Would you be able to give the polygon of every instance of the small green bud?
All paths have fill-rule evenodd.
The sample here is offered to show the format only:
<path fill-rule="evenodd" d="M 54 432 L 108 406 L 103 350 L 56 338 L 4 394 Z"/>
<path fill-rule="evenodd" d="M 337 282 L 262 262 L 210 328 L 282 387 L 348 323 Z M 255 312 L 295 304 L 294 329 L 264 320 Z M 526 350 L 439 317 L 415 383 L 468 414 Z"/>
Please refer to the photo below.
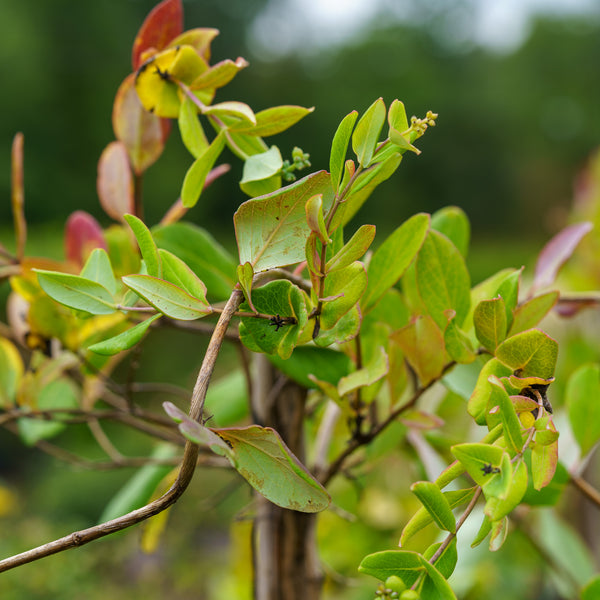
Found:
<path fill-rule="evenodd" d="M 417 591 L 410 589 L 406 589 L 408 590 L 403 591 L 400 596 L 400 600 L 420 600 L 420 596 Z"/>
<path fill-rule="evenodd" d="M 386 579 L 385 583 L 385 587 L 392 592 L 402 592 L 406 590 L 406 586 L 402 580 L 402 579 L 396 576 L 391 576 Z"/>

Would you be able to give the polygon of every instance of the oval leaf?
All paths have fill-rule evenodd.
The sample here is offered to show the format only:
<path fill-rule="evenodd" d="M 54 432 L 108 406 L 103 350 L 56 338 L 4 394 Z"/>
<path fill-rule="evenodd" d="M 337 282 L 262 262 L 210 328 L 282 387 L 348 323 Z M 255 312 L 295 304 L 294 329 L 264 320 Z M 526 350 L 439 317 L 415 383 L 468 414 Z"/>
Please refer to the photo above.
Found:
<path fill-rule="evenodd" d="M 414 483 L 411 487 L 411 491 L 416 495 L 435 522 L 441 529 L 454 533 L 456 530 L 456 522 L 449 503 L 447 499 L 441 491 L 439 487 L 433 483 L 424 481 Z"/>
<path fill-rule="evenodd" d="M 147 330 L 154 321 L 161 317 L 161 314 L 157 314 L 139 323 L 133 327 L 125 331 L 118 335 L 103 341 L 94 344 L 88 347 L 89 350 L 98 354 L 110 356 L 129 349 L 139 342 L 142 338 Z"/>

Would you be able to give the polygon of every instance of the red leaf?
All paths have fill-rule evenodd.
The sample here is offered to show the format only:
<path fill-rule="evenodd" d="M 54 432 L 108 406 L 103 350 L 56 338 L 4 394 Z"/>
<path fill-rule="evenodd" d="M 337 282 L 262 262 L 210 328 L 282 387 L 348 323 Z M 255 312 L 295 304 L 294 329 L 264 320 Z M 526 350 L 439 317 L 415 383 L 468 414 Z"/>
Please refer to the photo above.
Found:
<path fill-rule="evenodd" d="M 136 174 L 141 174 L 157 160 L 163 151 L 166 140 L 170 131 L 170 120 L 162 119 L 144 109 L 135 90 L 135 74 L 130 74 L 122 83 L 117 92 L 113 107 L 112 119 L 113 129 L 118 140 L 125 144 L 132 167 Z"/>
<path fill-rule="evenodd" d="M 110 217 L 118 221 L 123 221 L 123 214 L 134 213 L 133 179 L 126 146 L 121 141 L 114 141 L 109 144 L 102 153 L 98 165 L 97 190 L 101 206 Z"/>
<path fill-rule="evenodd" d="M 68 261 L 76 264 L 81 268 L 91 251 L 96 248 L 102 248 L 106 250 L 107 246 L 104 238 L 102 229 L 94 217 L 85 211 L 76 211 L 70 215 L 67 221 L 65 229 L 65 254 Z"/>
<path fill-rule="evenodd" d="M 158 51 L 164 49 L 171 40 L 183 32 L 183 9 L 181 0 L 164 0 L 149 13 L 137 34 L 133 45 L 132 56 L 132 60 L 133 70 L 136 71 L 143 61 L 141 56 L 144 51 L 150 48 L 154 48 Z"/>
<path fill-rule="evenodd" d="M 582 222 L 567 227 L 560 232 L 549 241 L 542 250 L 538 258 L 536 265 L 534 279 L 530 293 L 531 296 L 535 290 L 552 285 L 561 267 L 571 255 L 583 237 L 592 229 L 593 225 L 588 222 Z"/>

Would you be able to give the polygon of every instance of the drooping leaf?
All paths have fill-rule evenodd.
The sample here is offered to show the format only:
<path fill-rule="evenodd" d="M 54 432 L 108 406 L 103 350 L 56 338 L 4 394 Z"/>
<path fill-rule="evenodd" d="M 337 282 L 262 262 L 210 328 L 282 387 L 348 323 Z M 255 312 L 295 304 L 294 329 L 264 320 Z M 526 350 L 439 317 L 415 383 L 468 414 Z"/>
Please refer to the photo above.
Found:
<path fill-rule="evenodd" d="M 476 307 L 473 316 L 475 331 L 478 339 L 485 348 L 493 353 L 498 345 L 506 338 L 507 330 L 506 313 L 506 309 L 503 297 L 499 296 L 489 300 L 482 300 Z"/>
<path fill-rule="evenodd" d="M 412 586 L 425 569 L 419 554 L 415 552 L 404 550 L 389 550 L 374 553 L 367 556 L 363 559 L 358 568 L 359 572 L 373 576 L 381 581 L 385 581 L 389 576 L 398 576 L 404 583 L 408 587 Z"/>
<path fill-rule="evenodd" d="M 130 275 L 122 278 L 123 283 L 159 311 L 169 317 L 182 320 L 194 320 L 210 314 L 212 310 L 205 300 L 196 298 L 172 283 L 147 275 Z"/>
<path fill-rule="evenodd" d="M 287 280 L 276 280 L 254 290 L 252 297 L 253 303 L 258 312 L 282 319 L 291 318 L 296 322 L 277 325 L 277 321 L 261 318 L 245 317 L 241 318 L 240 337 L 245 345 L 257 346 L 264 352 L 268 354 L 277 354 L 283 359 L 289 358 L 295 346 L 300 334 L 306 325 L 308 317 L 306 306 L 306 297 L 299 288 Z M 243 303 L 240 310 L 245 311 L 250 309 L 249 305 Z"/>
<path fill-rule="evenodd" d="M 484 515 L 480 528 L 477 534 L 473 540 L 471 544 L 471 548 L 474 548 L 481 544 L 490 533 L 492 528 L 492 524 L 488 516 Z"/>
<path fill-rule="evenodd" d="M 447 498 L 443 494 L 438 486 L 430 482 L 422 481 L 412 484 L 411 490 L 417 497 L 431 516 L 436 524 L 442 529 L 454 533 L 456 530 L 456 522 Z"/>
<path fill-rule="evenodd" d="M 100 248 L 97 248 L 92 251 L 81 272 L 80 276 L 98 283 L 108 290 L 111 294 L 115 294 L 117 290 L 117 285 L 109 257 L 105 250 Z"/>
<path fill-rule="evenodd" d="M 549 241 L 540 253 L 536 264 L 531 293 L 535 290 L 552 285 L 561 267 L 571 255 L 583 237 L 592 229 L 593 225 L 589 222 L 581 222 L 567 227 L 560 232 Z"/>
<path fill-rule="evenodd" d="M 206 179 L 208 175 L 225 146 L 225 132 L 220 132 L 213 140 L 203 153 L 198 157 L 187 171 L 182 185 L 181 196 L 183 206 L 187 208 L 193 207 L 198 201 L 203 190 Z"/>
<path fill-rule="evenodd" d="M 379 98 L 368 108 L 359 120 L 352 135 L 352 147 L 358 159 L 358 163 L 364 167 L 369 166 L 374 153 L 384 123 L 386 118 L 386 108 L 382 98 Z"/>
<path fill-rule="evenodd" d="M 340 193 L 339 185 L 343 172 L 348 146 L 354 125 L 358 116 L 358 111 L 351 111 L 340 123 L 333 138 L 330 156 L 330 169 L 332 185 L 336 193 Z"/>
<path fill-rule="evenodd" d="M 112 218 L 121 222 L 125 213 L 132 213 L 134 209 L 133 186 L 133 179 L 126 146 L 121 141 L 114 141 L 109 144 L 102 153 L 98 165 L 97 190 L 101 205 L 106 213 Z"/>
<path fill-rule="evenodd" d="M 540 330 L 531 329 L 512 336 L 499 345 L 496 351 L 496 358 L 514 371 L 518 371 L 518 377 L 534 376 L 547 379 L 553 376 L 558 352 L 558 345 L 556 341 Z"/>
<path fill-rule="evenodd" d="M 574 436 L 581 450 L 581 455 L 585 457 L 600 439 L 600 402 L 596 401 L 600 398 L 600 366 L 596 364 L 586 364 L 579 367 L 569 378 L 565 393 L 569 419 Z"/>
<path fill-rule="evenodd" d="M 133 45 L 132 56 L 132 61 L 133 69 L 136 70 L 142 62 L 141 59 L 142 53 L 149 48 L 153 48 L 160 50 L 165 47 L 170 41 L 181 33 L 183 29 L 183 10 L 181 0 L 164 0 L 155 6 L 146 18 L 137 34 Z"/>
<path fill-rule="evenodd" d="M 52 298 L 65 306 L 97 315 L 114 313 L 116 309 L 114 299 L 108 290 L 100 284 L 83 277 L 57 272 L 34 269 L 37 274 L 39 284 L 46 293 Z"/>
<path fill-rule="evenodd" d="M 372 257 L 367 270 L 368 278 L 367 290 L 361 300 L 361 307 L 365 313 L 375 306 L 384 293 L 400 279 L 422 246 L 429 227 L 429 215 L 422 213 L 410 218 L 385 240 L 381 246 L 376 250 Z"/>
<path fill-rule="evenodd" d="M 96 219 L 87 212 L 78 210 L 72 213 L 68 219 L 65 228 L 65 256 L 68 261 L 80 267 L 82 267 L 90 253 L 95 248 L 100 248 L 107 249 L 106 242 L 103 235 L 102 229 Z"/>
<path fill-rule="evenodd" d="M 242 204 L 234 216 L 235 229 L 241 264 L 249 261 L 256 272 L 275 267 L 285 266 L 299 262 L 305 259 L 305 245 L 310 231 L 306 222 L 305 207 L 307 200 L 316 194 L 323 194 L 325 209 L 331 204 L 330 175 L 323 171 L 308 176 L 267 196 L 253 199 Z"/>
<path fill-rule="evenodd" d="M 135 89 L 135 74 L 130 74 L 122 83 L 117 92 L 113 106 L 112 121 L 113 128 L 116 138 L 125 145 L 131 166 L 136 174 L 140 175 L 146 170 L 159 158 L 162 153 L 171 128 L 170 122 L 159 117 L 145 110 L 142 105 Z M 121 215 L 127 212 L 133 212 L 131 208 L 125 209 L 120 204 L 111 207 L 111 211 Z M 109 215 L 115 217 L 102 204 Z"/>
<path fill-rule="evenodd" d="M 132 230 L 135 236 L 148 273 L 150 276 L 158 278 L 162 276 L 162 269 L 156 244 L 150 231 L 141 219 L 133 215 L 123 215 L 126 221 Z"/>
<path fill-rule="evenodd" d="M 470 278 L 463 259 L 460 253 L 447 237 L 431 229 L 420 250 L 415 264 L 417 283 L 419 293 L 429 313 L 442 330 L 446 327 L 447 319 L 445 311 L 449 309 L 456 311 L 455 318 L 459 327 L 463 322 L 470 308 Z"/>
<path fill-rule="evenodd" d="M 169 251 L 184 261 L 206 285 L 209 296 L 218 299 L 225 299 L 229 296 L 237 280 L 236 271 L 236 263 L 229 253 L 205 230 L 190 223 L 174 223 L 169 225 L 156 227 L 151 231 L 158 246 Z"/>
<path fill-rule="evenodd" d="M 87 350 L 103 355 L 111 356 L 131 348 L 141 340 L 148 329 L 153 322 L 160 318 L 161 314 L 156 314 L 125 331 L 115 336 L 100 342 L 90 345 Z"/>
<path fill-rule="evenodd" d="M 470 224 L 468 218 L 461 208 L 454 206 L 449 206 L 436 211 L 431 218 L 431 228 L 445 235 L 457 248 L 463 257 L 467 256 L 470 238 Z"/>

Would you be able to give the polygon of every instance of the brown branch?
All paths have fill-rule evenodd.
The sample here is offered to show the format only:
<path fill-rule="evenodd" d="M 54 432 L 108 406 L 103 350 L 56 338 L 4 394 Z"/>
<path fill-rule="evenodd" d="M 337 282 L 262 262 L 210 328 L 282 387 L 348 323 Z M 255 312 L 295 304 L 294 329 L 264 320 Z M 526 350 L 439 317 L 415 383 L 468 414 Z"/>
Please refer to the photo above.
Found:
<path fill-rule="evenodd" d="M 593 503 L 600 509 L 600 492 L 583 478 L 573 473 L 569 473 L 569 481 L 585 496 Z"/>
<path fill-rule="evenodd" d="M 192 479 L 198 457 L 198 446 L 188 441 L 185 447 L 184 454 L 177 479 L 166 493 L 159 498 L 141 508 L 113 520 L 82 530 L 27 551 L 0 561 L 0 573 L 16 567 L 71 548 L 77 547 L 136 524 L 163 511 L 175 503 L 184 492 Z M 204 402 L 210 378 L 231 318 L 241 303 L 242 292 L 234 289 L 224 311 L 218 321 L 210 341 L 194 388 L 189 415 L 193 420 L 198 420 L 202 417 Z"/>

